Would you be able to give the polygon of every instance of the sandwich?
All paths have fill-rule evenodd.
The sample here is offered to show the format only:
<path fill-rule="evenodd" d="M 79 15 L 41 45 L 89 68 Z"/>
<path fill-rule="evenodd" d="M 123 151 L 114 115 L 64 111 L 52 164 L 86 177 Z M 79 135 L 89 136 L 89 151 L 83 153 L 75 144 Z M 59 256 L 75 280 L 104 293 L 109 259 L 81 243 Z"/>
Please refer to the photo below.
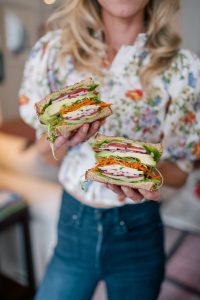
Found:
<path fill-rule="evenodd" d="M 99 85 L 92 80 L 92 78 L 88 78 L 73 85 L 64 88 L 54 92 L 48 95 L 43 99 L 35 105 L 36 111 L 40 122 L 43 124 L 48 126 L 48 138 L 51 143 L 54 143 L 57 137 L 61 135 L 66 135 L 82 126 L 85 123 L 91 123 L 97 120 L 107 117 L 112 114 L 111 105 L 102 101 L 101 101 L 99 93 L 97 89 Z"/>
<path fill-rule="evenodd" d="M 161 144 L 146 143 L 120 137 L 110 137 L 97 134 L 94 143 L 92 147 L 95 153 L 96 165 L 94 168 L 87 170 L 85 176 L 86 180 L 98 181 L 98 182 L 114 184 L 122 186 L 128 186 L 136 189 L 140 188 L 148 190 L 154 190 L 158 188 L 162 185 L 162 175 L 157 171 L 156 166 L 162 154 L 163 149 Z"/>

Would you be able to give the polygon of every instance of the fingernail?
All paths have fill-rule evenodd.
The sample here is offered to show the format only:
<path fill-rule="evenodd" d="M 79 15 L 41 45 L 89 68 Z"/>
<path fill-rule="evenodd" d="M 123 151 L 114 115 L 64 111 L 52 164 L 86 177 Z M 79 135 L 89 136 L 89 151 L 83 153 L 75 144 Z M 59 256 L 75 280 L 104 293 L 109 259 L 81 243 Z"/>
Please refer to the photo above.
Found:
<path fill-rule="evenodd" d="M 125 186 L 122 186 L 121 188 L 124 192 L 128 192 L 129 190 L 129 188 Z"/>
<path fill-rule="evenodd" d="M 54 149 L 60 147 L 63 143 L 63 136 L 62 138 L 61 136 L 57 138 L 55 144 L 54 145 Z"/>
<path fill-rule="evenodd" d="M 120 202 L 124 202 L 126 198 L 124 195 L 120 195 L 122 196 L 118 196 L 118 201 Z"/>
<path fill-rule="evenodd" d="M 99 122 L 96 122 L 94 125 L 94 129 L 97 129 L 99 126 Z"/>
<path fill-rule="evenodd" d="M 83 132 L 86 133 L 87 133 L 88 129 L 89 124 L 88 126 L 88 124 L 84 124 L 83 127 Z"/>

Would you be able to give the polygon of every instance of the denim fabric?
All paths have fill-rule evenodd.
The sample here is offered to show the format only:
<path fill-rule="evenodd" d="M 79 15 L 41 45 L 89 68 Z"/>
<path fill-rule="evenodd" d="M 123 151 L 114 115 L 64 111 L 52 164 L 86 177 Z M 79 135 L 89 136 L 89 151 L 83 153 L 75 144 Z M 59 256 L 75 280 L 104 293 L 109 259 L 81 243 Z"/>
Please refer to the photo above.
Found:
<path fill-rule="evenodd" d="M 96 209 L 82 204 L 65 192 L 64 191 L 63 195 L 58 228 L 58 241 L 52 258 L 43 281 L 36 297 L 37 300 L 87 300 L 91 299 L 97 284 L 99 280 L 104 280 L 106 284 L 107 294 L 109 300 L 153 300 L 157 299 L 164 272 L 163 228 L 159 213 L 159 203 L 150 201 L 141 204 L 129 205 L 107 209 Z"/>

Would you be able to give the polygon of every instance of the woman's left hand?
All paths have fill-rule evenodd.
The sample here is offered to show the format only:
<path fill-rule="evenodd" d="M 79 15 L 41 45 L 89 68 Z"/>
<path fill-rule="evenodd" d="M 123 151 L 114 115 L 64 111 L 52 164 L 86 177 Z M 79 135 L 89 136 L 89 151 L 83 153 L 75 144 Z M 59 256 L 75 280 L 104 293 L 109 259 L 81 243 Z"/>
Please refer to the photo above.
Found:
<path fill-rule="evenodd" d="M 160 190 L 150 191 L 149 191 L 142 189 L 135 189 L 128 187 L 124 186 L 120 186 L 112 184 L 105 184 L 105 186 L 117 194 L 118 194 L 118 198 L 120 202 L 122 202 L 124 201 L 126 197 L 131 199 L 136 202 L 141 202 L 141 200 L 146 199 L 150 200 L 159 201 L 160 199 Z"/>

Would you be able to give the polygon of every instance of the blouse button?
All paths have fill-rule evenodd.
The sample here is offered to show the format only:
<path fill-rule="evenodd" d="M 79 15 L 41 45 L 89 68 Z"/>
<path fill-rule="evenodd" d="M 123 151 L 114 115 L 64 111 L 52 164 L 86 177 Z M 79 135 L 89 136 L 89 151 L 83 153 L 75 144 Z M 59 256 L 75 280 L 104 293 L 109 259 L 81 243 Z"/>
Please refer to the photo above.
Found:
<path fill-rule="evenodd" d="M 125 225 L 125 223 L 122 219 L 122 221 L 120 221 L 120 225 L 123 226 Z"/>

